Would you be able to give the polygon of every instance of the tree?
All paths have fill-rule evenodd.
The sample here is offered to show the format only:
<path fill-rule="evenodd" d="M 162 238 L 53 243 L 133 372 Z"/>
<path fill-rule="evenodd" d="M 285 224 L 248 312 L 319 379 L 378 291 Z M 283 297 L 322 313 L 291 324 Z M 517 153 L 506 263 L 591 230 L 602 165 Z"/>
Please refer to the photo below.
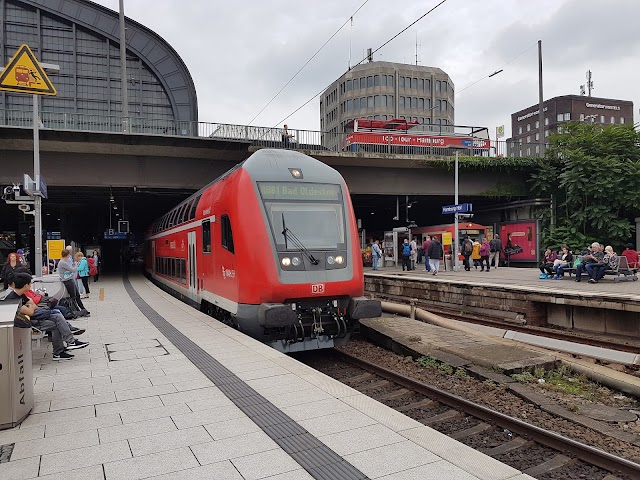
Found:
<path fill-rule="evenodd" d="M 631 126 L 582 123 L 572 123 L 565 126 L 561 134 L 551 134 L 551 145 L 530 179 L 531 190 L 534 194 L 552 197 L 556 205 L 557 227 L 553 232 L 547 225 L 543 234 L 546 245 L 558 245 L 562 242 L 574 247 L 584 246 L 584 242 L 594 239 L 617 247 L 629 241 L 633 227 L 630 220 L 640 212 L 640 136 Z M 548 217 L 543 220 L 548 223 Z"/>

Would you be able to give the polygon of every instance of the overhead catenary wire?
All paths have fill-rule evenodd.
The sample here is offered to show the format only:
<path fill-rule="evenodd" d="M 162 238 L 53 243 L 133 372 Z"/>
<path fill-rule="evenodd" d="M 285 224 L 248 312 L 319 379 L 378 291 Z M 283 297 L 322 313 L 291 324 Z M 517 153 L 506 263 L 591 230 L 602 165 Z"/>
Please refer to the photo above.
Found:
<path fill-rule="evenodd" d="M 262 108 L 247 124 L 251 125 L 253 121 L 257 119 L 266 109 L 304 69 L 324 48 L 350 21 L 353 25 L 353 17 L 367 4 L 369 0 L 365 0 L 356 10 L 323 44 L 298 70 L 283 86 Z"/>
<path fill-rule="evenodd" d="M 418 18 L 410 24 L 374 50 L 372 50 L 371 55 L 377 52 L 387 45 L 396 38 L 406 31 L 446 2 L 448 0 L 441 0 L 440 2 Z M 324 88 L 310 98 L 299 107 L 292 112 L 281 120 L 277 122 L 273 127 L 274 127 L 282 123 L 292 116 L 307 105 L 321 94 L 325 89 Z M 362 60 L 352 67 L 352 68 L 357 66 L 363 63 L 368 57 L 367 54 Z"/>

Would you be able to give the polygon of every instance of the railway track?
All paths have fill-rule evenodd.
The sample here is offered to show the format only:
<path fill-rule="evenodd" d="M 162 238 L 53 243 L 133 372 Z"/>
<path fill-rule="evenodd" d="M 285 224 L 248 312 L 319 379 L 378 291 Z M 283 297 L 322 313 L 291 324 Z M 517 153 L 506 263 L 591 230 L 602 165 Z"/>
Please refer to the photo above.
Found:
<path fill-rule="evenodd" d="M 633 462 L 501 413 L 351 355 L 344 352 L 333 351 L 329 356 L 311 355 L 301 361 L 404 414 L 459 441 L 523 472 L 538 479 L 554 479 L 577 478 L 610 480 L 619 479 L 640 479 L 640 464 Z"/>
<path fill-rule="evenodd" d="M 632 353 L 638 353 L 637 345 L 622 338 L 614 339 L 584 332 L 567 331 L 554 328 L 525 325 L 475 313 L 461 313 L 459 309 L 437 306 L 418 300 L 416 306 L 443 317 L 464 322 L 504 329 L 576 343 Z M 411 300 L 409 297 L 376 293 L 376 298 L 403 304 L 409 304 Z"/>

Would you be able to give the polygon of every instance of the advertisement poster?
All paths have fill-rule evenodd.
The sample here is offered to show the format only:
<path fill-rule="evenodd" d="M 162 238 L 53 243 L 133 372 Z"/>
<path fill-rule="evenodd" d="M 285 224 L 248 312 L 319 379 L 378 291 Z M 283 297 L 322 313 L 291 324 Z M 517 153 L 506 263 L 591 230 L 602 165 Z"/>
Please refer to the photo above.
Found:
<path fill-rule="evenodd" d="M 388 260 L 394 260 L 395 258 L 394 247 L 395 249 L 394 240 L 394 232 L 388 231 L 390 232 L 385 232 L 384 236 L 384 240 L 382 246 L 383 253 L 383 257 Z"/>
<path fill-rule="evenodd" d="M 500 224 L 499 230 L 506 260 L 510 262 L 539 262 L 539 242 L 538 237 L 539 233 L 538 222 L 535 220 L 507 223 Z"/>

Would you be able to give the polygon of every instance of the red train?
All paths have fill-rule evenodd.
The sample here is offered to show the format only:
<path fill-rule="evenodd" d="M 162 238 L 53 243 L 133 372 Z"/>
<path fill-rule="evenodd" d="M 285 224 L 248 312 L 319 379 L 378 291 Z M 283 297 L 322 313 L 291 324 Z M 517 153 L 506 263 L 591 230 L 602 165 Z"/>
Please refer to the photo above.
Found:
<path fill-rule="evenodd" d="M 345 343 L 361 318 L 381 316 L 380 302 L 364 298 L 364 277 L 356 223 L 347 186 L 339 173 L 321 162 L 295 151 L 262 149 L 184 201 L 154 223 L 147 233 L 145 241 L 145 262 L 147 274 L 157 283 L 175 295 L 218 319 L 283 352 L 328 348 Z"/>

